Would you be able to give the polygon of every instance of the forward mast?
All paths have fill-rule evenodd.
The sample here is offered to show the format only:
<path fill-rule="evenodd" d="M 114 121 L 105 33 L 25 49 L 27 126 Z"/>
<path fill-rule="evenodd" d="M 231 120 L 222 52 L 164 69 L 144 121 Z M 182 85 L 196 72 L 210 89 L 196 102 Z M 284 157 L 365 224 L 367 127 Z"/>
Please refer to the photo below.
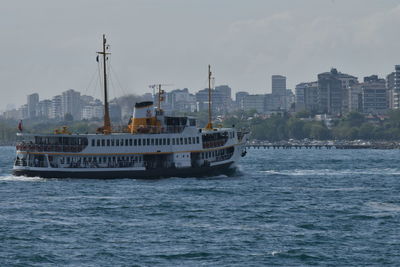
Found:
<path fill-rule="evenodd" d="M 111 134 L 112 130 L 109 112 L 108 96 L 107 87 L 107 72 L 106 63 L 108 59 L 108 55 L 112 53 L 106 52 L 109 48 L 109 44 L 108 46 L 106 42 L 105 34 L 103 34 L 103 47 L 102 51 L 98 52 L 97 53 L 97 54 L 102 55 L 103 61 L 103 73 L 104 93 L 104 123 L 102 131 L 105 135 Z"/>

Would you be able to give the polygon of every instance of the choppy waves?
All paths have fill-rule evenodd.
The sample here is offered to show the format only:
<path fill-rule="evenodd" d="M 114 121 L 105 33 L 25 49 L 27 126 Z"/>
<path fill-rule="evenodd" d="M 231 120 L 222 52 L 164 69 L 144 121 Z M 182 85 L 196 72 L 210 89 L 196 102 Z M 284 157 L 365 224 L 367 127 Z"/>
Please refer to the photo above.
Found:
<path fill-rule="evenodd" d="M 13 149 L 6 149 L 0 152 L 0 165 L 3 171 L 0 176 L 0 265 L 5 266 L 47 266 L 51 265 L 92 266 L 126 265 L 149 266 L 309 266 L 400 266 L 400 226 L 400 167 L 400 160 L 396 151 L 282 150 L 251 150 L 242 161 L 239 174 L 233 177 L 220 176 L 203 179 L 191 178 L 184 179 L 174 178 L 148 181 L 129 179 L 110 180 L 70 179 L 49 179 L 18 177 L 10 175 Z"/>

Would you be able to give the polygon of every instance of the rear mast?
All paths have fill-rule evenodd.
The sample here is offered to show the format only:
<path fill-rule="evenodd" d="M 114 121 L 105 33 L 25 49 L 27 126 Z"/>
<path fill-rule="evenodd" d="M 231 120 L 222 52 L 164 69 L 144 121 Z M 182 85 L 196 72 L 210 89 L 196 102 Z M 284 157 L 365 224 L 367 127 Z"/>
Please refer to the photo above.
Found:
<path fill-rule="evenodd" d="M 207 130 L 209 130 L 213 129 L 212 123 L 212 119 L 211 108 L 212 108 L 211 103 L 211 80 L 212 76 L 211 69 L 210 65 L 208 65 L 208 123 L 206 127 Z"/>

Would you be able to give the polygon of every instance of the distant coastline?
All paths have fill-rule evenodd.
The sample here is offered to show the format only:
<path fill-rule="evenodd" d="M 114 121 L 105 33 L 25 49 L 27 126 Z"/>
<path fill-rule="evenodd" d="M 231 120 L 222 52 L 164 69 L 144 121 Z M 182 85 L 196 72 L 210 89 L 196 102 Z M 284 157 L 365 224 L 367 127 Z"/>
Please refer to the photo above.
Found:
<path fill-rule="evenodd" d="M 272 114 L 267 116 L 259 114 L 255 111 L 249 112 L 239 111 L 228 114 L 216 116 L 213 123 L 216 127 L 234 127 L 240 129 L 245 129 L 251 132 L 250 140 L 257 142 L 268 142 L 272 143 L 287 142 L 291 140 L 302 140 L 296 142 L 312 142 L 315 140 L 320 140 L 314 142 L 328 142 L 334 140 L 337 142 L 353 143 L 358 140 L 363 143 L 367 142 L 377 147 L 389 147 L 398 148 L 400 140 L 400 110 L 391 110 L 387 116 L 374 116 L 370 115 L 366 116 L 360 113 L 354 112 L 345 115 L 333 117 L 318 116 L 305 112 Z M 26 133 L 39 134 L 54 133 L 55 130 L 67 125 L 69 132 L 82 134 L 87 133 L 95 133 L 97 128 L 102 124 L 99 120 L 74 120 L 66 118 L 62 121 L 40 120 L 23 120 L 23 131 Z M 20 121 L 0 119 L 0 146 L 14 145 L 16 139 L 17 127 Z M 198 127 L 204 127 L 207 123 L 207 114 L 203 112 L 194 112 L 190 113 L 183 113 L 178 115 L 195 117 L 198 121 Z M 126 124 L 130 117 L 113 121 L 113 129 L 115 130 Z"/>

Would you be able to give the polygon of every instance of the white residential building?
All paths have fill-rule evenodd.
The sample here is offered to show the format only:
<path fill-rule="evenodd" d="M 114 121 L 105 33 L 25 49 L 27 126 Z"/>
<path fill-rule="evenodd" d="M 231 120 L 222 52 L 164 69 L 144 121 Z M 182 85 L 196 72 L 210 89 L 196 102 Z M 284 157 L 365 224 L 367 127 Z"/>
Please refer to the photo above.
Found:
<path fill-rule="evenodd" d="M 73 116 L 74 120 L 79 120 L 81 117 L 81 101 L 80 92 L 78 92 L 72 89 L 71 89 L 62 93 L 62 116 L 65 116 L 66 114 L 70 114 Z"/>

